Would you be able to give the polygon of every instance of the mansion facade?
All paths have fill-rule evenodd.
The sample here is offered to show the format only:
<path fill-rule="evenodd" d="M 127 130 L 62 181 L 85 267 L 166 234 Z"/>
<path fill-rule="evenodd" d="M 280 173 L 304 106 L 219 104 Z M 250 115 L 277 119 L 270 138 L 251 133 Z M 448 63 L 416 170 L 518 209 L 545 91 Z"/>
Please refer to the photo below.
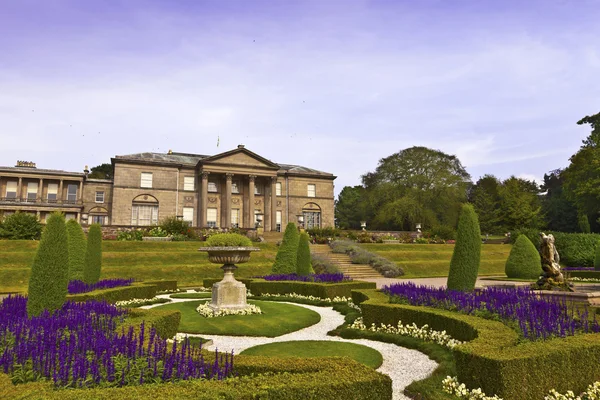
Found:
<path fill-rule="evenodd" d="M 54 170 L 38 169 L 34 163 L 18 161 L 16 167 L 0 167 L 0 213 L 6 215 L 17 211 L 35 213 L 43 223 L 48 214 L 55 211 L 62 211 L 68 219 L 77 219 L 83 226 L 98 222 L 103 225 L 129 227 L 157 225 L 165 218 L 174 216 L 189 222 L 193 227 L 243 228 L 252 229 L 261 226 L 266 231 L 283 231 L 289 222 L 300 223 L 305 228 L 334 226 L 334 175 L 301 166 L 275 163 L 239 145 L 236 149 L 212 156 L 172 152 L 164 153 L 145 153 L 117 156 L 111 159 L 114 170 L 114 178 L 110 180 L 88 178 L 87 166 L 83 173 Z"/>

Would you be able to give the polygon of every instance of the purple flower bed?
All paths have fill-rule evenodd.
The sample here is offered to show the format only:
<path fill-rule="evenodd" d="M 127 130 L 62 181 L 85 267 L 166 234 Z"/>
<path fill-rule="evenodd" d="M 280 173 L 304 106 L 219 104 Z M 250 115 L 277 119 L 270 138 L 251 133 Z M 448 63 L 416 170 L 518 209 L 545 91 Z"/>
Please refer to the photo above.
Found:
<path fill-rule="evenodd" d="M 583 267 L 579 266 L 577 267 L 563 267 L 560 269 L 567 271 L 594 271 L 594 267 Z"/>
<path fill-rule="evenodd" d="M 267 275 L 259 278 L 264 279 L 268 281 L 298 281 L 305 282 L 328 283 L 334 283 L 352 281 L 352 278 L 346 276 L 342 273 L 325 273 L 321 274 L 312 274 L 308 276 L 299 276 L 296 274 L 279 274 Z"/>
<path fill-rule="evenodd" d="M 23 383 L 47 378 L 57 387 L 120 386 L 193 379 L 222 379 L 231 375 L 233 366 L 233 353 L 217 355 L 215 362 L 208 363 L 203 359 L 200 348 L 191 346 L 188 340 L 182 344 L 167 345 L 167 341 L 158 337 L 154 328 L 147 330 L 142 322 L 139 333 L 134 333 L 134 329 L 115 331 L 118 322 L 124 318 L 126 311 L 104 302 L 89 301 L 84 303 L 66 302 L 61 309 L 50 315 L 46 310 L 42 315 L 29 319 L 26 310 L 27 298 L 22 296 L 8 296 L 0 305 L 0 370 L 12 376 L 13 383 Z"/>
<path fill-rule="evenodd" d="M 82 281 L 78 280 L 73 280 L 69 282 L 68 287 L 68 294 L 77 294 L 89 292 L 93 290 L 115 288 L 113 287 L 130 286 L 134 281 L 134 279 L 104 279 L 106 280 L 101 280 L 94 284 L 88 284 Z"/>
<path fill-rule="evenodd" d="M 595 313 L 593 321 L 589 321 L 587 308 L 582 311 L 570 309 L 564 300 L 541 298 L 528 288 L 507 289 L 490 287 L 483 290 L 469 293 L 416 285 L 412 283 L 402 283 L 383 287 L 384 292 L 391 296 L 391 301 L 438 308 L 478 315 L 493 314 L 510 325 L 515 325 L 525 338 L 529 340 L 547 339 L 553 337 L 563 337 L 580 333 L 600 332 L 600 326 L 596 320 Z"/>

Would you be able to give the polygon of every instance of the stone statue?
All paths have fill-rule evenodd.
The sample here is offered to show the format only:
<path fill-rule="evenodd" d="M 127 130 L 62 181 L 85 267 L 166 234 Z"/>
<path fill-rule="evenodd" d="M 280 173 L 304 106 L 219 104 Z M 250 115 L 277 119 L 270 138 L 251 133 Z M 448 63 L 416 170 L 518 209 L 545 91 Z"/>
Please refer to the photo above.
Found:
<path fill-rule="evenodd" d="M 561 271 L 559 263 L 560 259 L 555 244 L 555 240 L 552 234 L 547 235 L 542 232 L 540 234 L 542 241 L 540 249 L 541 261 L 543 272 L 538 282 L 540 286 L 548 282 L 549 279 L 552 279 L 553 283 L 560 284 L 564 283 L 564 277 Z"/>

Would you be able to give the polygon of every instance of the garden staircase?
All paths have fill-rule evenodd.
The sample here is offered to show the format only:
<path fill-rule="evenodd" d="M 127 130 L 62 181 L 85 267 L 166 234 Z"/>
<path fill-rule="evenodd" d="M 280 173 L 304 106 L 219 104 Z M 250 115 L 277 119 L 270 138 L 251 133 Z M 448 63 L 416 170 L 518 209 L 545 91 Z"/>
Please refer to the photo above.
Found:
<path fill-rule="evenodd" d="M 359 264 L 353 264 L 350 258 L 347 254 L 333 253 L 330 247 L 327 245 L 310 244 L 311 252 L 325 257 L 339 268 L 342 273 L 356 280 L 371 278 L 380 278 L 383 276 L 369 265 Z"/>
<path fill-rule="evenodd" d="M 265 231 L 261 236 L 264 238 L 265 242 L 270 243 L 275 243 L 280 242 L 283 238 L 283 232 L 277 232 Z"/>

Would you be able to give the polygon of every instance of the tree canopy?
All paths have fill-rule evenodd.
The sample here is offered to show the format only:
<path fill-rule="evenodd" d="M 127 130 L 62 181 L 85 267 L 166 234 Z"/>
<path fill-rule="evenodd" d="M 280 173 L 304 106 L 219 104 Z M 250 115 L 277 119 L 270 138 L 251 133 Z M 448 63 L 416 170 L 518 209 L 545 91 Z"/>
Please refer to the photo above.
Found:
<path fill-rule="evenodd" d="M 88 176 L 89 178 L 98 179 L 113 179 L 114 175 L 114 169 L 112 164 L 108 163 L 104 163 L 97 166 L 91 168 L 91 172 Z"/>

